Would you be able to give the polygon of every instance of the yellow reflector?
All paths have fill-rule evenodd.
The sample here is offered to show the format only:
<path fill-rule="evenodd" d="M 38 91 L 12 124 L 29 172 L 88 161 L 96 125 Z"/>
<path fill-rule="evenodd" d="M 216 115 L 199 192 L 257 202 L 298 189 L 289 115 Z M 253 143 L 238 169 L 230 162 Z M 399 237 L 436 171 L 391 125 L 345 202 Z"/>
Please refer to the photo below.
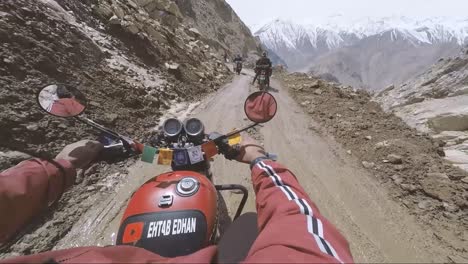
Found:
<path fill-rule="evenodd" d="M 228 143 L 231 147 L 232 146 L 240 144 L 241 140 L 241 136 L 240 134 L 236 134 L 228 138 Z"/>

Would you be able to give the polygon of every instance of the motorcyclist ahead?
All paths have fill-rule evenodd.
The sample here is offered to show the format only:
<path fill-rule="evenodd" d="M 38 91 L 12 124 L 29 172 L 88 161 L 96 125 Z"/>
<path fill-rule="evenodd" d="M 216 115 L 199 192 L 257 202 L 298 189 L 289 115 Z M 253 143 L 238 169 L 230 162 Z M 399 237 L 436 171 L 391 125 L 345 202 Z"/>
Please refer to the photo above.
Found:
<path fill-rule="evenodd" d="M 267 57 L 267 53 L 268 52 L 264 51 L 261 58 L 257 60 L 254 71 L 256 75 L 255 76 L 252 84 L 255 84 L 256 79 L 257 79 L 261 72 L 261 70 L 265 69 L 267 71 L 266 74 L 267 83 L 269 86 L 270 82 L 270 78 L 272 74 L 272 64 L 271 60 Z"/>
<path fill-rule="evenodd" d="M 234 63 L 239 62 L 243 62 L 243 59 L 241 55 L 239 54 L 237 54 L 235 58 L 234 57 L 233 62 L 236 62 Z"/>
<path fill-rule="evenodd" d="M 330 222 L 321 215 L 318 209 L 301 186 L 293 173 L 284 166 L 267 158 L 264 148 L 244 134 L 241 144 L 240 153 L 236 160 L 250 165 L 252 172 L 251 178 L 255 192 L 259 234 L 244 261 L 249 262 L 280 262 L 285 263 L 296 262 L 319 263 L 349 263 L 353 261 L 347 241 Z M 12 231 L 17 230 L 38 213 L 52 201 L 56 200 L 65 189 L 73 184 L 77 168 L 81 168 L 95 157 L 103 146 L 89 141 L 83 141 L 66 147 L 57 157 L 55 161 L 47 161 L 36 159 L 24 162 L 0 174 L 0 236 L 0 242 L 4 242 L 12 236 Z M 58 263 L 62 262 L 85 263 L 137 262 L 142 263 L 208 263 L 217 261 L 217 246 L 209 246 L 190 255 L 168 259 L 136 246 L 109 246 L 105 247 L 86 247 L 46 252 L 40 254 L 20 257 L 0 261 L 4 263 L 21 262 Z"/>
<path fill-rule="evenodd" d="M 237 72 L 239 75 L 242 69 L 243 58 L 242 57 L 240 54 L 237 54 L 235 58 L 233 60 L 234 63 L 233 68 L 234 72 Z"/>

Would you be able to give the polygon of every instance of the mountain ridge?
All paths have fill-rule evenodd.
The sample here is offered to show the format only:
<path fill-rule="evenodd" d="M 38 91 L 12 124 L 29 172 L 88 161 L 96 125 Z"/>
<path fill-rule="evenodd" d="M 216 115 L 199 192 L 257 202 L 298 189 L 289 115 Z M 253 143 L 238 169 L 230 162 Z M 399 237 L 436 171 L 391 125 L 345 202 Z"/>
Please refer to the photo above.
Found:
<path fill-rule="evenodd" d="M 381 90 L 392 84 L 399 84 L 411 77 L 425 71 L 440 58 L 455 56 L 463 46 L 468 43 L 468 19 L 440 18 L 417 20 L 401 17 L 391 17 L 379 19 L 364 18 L 345 25 L 343 18 L 336 18 L 325 24 L 308 25 L 298 24 L 285 20 L 277 19 L 259 28 L 254 34 L 262 41 L 263 45 L 273 51 L 286 62 L 292 71 L 311 72 L 316 75 L 331 75 L 336 77 L 341 83 L 371 90 Z"/>

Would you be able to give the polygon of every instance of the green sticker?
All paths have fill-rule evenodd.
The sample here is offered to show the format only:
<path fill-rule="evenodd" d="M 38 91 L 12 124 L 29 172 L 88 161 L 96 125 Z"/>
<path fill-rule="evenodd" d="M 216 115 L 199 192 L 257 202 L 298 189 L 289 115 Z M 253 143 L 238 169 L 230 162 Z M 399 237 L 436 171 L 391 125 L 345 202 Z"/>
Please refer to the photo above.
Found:
<path fill-rule="evenodd" d="M 158 149 L 150 146 L 145 145 L 144 147 L 142 156 L 141 161 L 149 163 L 153 163 L 155 159 L 155 157 L 158 151 Z"/>

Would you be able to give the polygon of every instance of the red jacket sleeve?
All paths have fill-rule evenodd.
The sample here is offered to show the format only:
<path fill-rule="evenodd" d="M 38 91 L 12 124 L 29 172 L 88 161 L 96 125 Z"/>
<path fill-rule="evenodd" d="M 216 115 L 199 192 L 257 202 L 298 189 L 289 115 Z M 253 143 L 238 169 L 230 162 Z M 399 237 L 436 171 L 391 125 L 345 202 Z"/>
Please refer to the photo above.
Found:
<path fill-rule="evenodd" d="M 0 173 L 0 245 L 6 242 L 25 224 L 38 214 L 50 204 L 58 199 L 65 190 L 73 184 L 76 176 L 76 171 L 67 160 L 61 160 L 55 161 L 64 168 L 65 175 L 57 166 L 49 162 L 37 159 L 33 159 L 22 162 L 16 166 Z"/>
<path fill-rule="evenodd" d="M 325 219 L 300 185 L 293 173 L 280 164 L 270 161 L 264 161 L 257 164 L 252 171 L 252 180 L 256 194 L 256 204 L 258 215 L 259 235 L 251 249 L 245 262 L 271 262 L 294 263 L 300 262 L 315 263 L 349 263 L 353 261 L 347 241 L 330 222 Z"/>

